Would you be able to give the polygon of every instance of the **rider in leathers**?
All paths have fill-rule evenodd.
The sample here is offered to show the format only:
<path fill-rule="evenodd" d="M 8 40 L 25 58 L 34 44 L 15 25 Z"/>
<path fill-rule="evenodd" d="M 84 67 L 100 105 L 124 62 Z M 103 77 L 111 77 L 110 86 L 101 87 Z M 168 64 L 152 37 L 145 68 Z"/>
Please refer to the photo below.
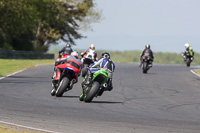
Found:
<path fill-rule="evenodd" d="M 78 56 L 78 52 L 74 51 L 70 54 L 72 55 L 67 55 L 61 58 L 58 58 L 56 61 L 56 63 L 55 70 L 54 70 L 56 74 L 56 76 L 54 76 L 53 83 L 53 85 L 54 83 L 55 85 L 60 78 L 61 72 L 64 68 L 68 67 L 66 68 L 70 68 L 74 70 L 76 74 L 76 79 L 73 79 L 73 83 L 72 85 L 78 82 L 78 78 L 80 75 L 80 74 L 82 67 L 82 63 Z M 64 63 L 60 64 L 61 62 L 65 62 Z"/>
<path fill-rule="evenodd" d="M 70 55 L 72 53 L 70 52 L 74 52 L 73 51 L 70 44 L 66 44 L 66 46 L 62 48 L 59 52 L 59 58 L 61 58 L 63 54 Z"/>
<path fill-rule="evenodd" d="M 84 51 L 81 53 L 82 61 L 82 63 L 84 59 L 88 54 L 92 56 L 92 60 L 94 61 L 98 60 L 97 54 L 95 50 L 95 45 L 93 44 L 92 43 L 89 47 L 89 49 Z"/>
<path fill-rule="evenodd" d="M 153 51 L 150 49 L 150 45 L 148 43 L 145 47 L 145 48 L 142 53 L 140 57 L 141 62 L 140 65 L 141 68 L 143 61 L 142 57 L 147 54 L 151 57 L 149 62 L 150 64 L 148 65 L 152 67 L 152 63 L 154 59 Z"/>
<path fill-rule="evenodd" d="M 112 76 L 115 69 L 115 64 L 111 61 L 110 56 L 111 55 L 107 52 L 103 52 L 105 53 L 102 53 L 100 59 L 95 62 L 94 63 L 90 65 L 87 75 L 86 79 L 85 84 L 89 84 L 92 78 L 93 74 L 94 73 L 100 70 L 101 69 L 108 68 L 106 69 L 108 72 L 108 87 L 106 89 L 106 90 L 111 91 L 113 89 L 112 80 Z"/>
<path fill-rule="evenodd" d="M 185 51 L 182 55 L 184 59 L 185 61 L 186 59 L 186 54 L 189 53 L 192 58 L 193 61 L 194 57 L 194 52 L 191 46 L 187 43 L 184 45 L 186 49 Z"/>

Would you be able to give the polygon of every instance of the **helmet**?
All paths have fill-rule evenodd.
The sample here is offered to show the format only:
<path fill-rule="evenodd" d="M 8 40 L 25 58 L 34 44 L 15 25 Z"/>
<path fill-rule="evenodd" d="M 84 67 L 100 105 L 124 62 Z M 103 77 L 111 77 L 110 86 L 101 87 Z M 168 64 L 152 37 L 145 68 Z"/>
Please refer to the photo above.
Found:
<path fill-rule="evenodd" d="M 95 45 L 93 44 L 92 43 L 89 47 L 89 49 L 94 50 L 95 50 Z"/>
<path fill-rule="evenodd" d="M 189 46 L 188 42 L 187 44 L 186 42 L 184 46 L 186 47 L 184 48 L 186 48 L 190 47 Z"/>
<path fill-rule="evenodd" d="M 66 44 L 67 49 L 68 48 L 71 48 L 71 45 L 70 44 Z"/>
<path fill-rule="evenodd" d="M 71 51 L 71 56 L 79 56 L 79 55 L 77 51 L 73 51 L 72 53 Z"/>
<path fill-rule="evenodd" d="M 146 49 L 150 49 L 150 45 L 148 43 L 145 47 Z"/>
<path fill-rule="evenodd" d="M 101 58 L 106 58 L 110 59 L 110 54 L 107 52 L 105 52 L 101 54 Z"/>

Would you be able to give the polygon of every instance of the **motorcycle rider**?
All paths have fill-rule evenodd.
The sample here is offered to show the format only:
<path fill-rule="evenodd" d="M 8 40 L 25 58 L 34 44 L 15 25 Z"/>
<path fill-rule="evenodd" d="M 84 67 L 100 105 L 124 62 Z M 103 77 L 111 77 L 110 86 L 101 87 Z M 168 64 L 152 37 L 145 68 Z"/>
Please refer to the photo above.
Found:
<path fill-rule="evenodd" d="M 189 53 L 192 58 L 191 58 L 193 61 L 194 57 L 194 52 L 192 47 L 187 43 L 184 44 L 186 45 L 184 45 L 186 49 L 184 53 L 182 55 L 185 61 L 186 59 L 186 54 Z"/>
<path fill-rule="evenodd" d="M 109 78 L 108 82 L 109 80 L 108 87 L 107 86 L 106 90 L 111 91 L 113 89 L 112 80 L 112 76 L 115 69 L 115 65 L 110 58 L 110 54 L 107 52 L 103 52 L 101 55 L 100 59 L 93 63 L 93 65 L 92 63 L 88 69 L 90 70 L 88 70 L 86 79 L 85 84 L 89 84 L 91 80 L 94 73 L 100 70 L 101 69 L 106 68 L 108 69 L 106 69 L 109 74 L 108 75 Z"/>
<path fill-rule="evenodd" d="M 56 73 L 56 77 L 55 75 L 54 78 L 52 82 L 53 82 L 54 86 L 55 86 L 60 78 L 61 73 L 64 68 L 70 68 L 74 70 L 76 74 L 76 79 L 73 79 L 73 81 L 71 85 L 70 83 L 70 89 L 74 86 L 72 85 L 76 83 L 78 82 L 78 78 L 80 75 L 80 74 L 82 67 L 82 63 L 78 56 L 78 52 L 74 51 L 70 54 L 72 55 L 65 55 L 64 53 L 63 57 L 57 59 L 56 62 L 57 66 L 56 64 L 54 71 Z"/>
<path fill-rule="evenodd" d="M 70 52 L 74 52 L 73 51 L 70 44 L 66 44 L 66 46 L 62 48 L 59 52 L 59 58 L 62 57 L 63 54 L 70 55 L 72 53 Z"/>
<path fill-rule="evenodd" d="M 145 48 L 142 53 L 140 57 L 141 62 L 139 66 L 140 68 L 142 65 L 143 61 L 142 57 L 145 55 L 147 55 L 151 57 L 149 63 L 150 63 L 149 66 L 152 67 L 152 65 L 154 58 L 153 52 L 150 48 L 150 45 L 148 44 L 144 46 L 146 47 Z"/>
<path fill-rule="evenodd" d="M 92 60 L 94 61 L 98 60 L 97 54 L 95 50 L 95 45 L 93 44 L 92 43 L 89 47 L 89 49 L 84 51 L 81 53 L 82 60 L 83 62 L 83 60 L 88 54 L 92 55 Z"/>

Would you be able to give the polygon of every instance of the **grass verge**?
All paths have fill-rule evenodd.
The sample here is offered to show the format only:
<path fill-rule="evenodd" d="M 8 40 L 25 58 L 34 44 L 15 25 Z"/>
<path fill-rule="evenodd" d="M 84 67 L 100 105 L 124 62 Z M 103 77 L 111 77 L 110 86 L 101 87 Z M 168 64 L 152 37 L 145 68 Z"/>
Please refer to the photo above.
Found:
<path fill-rule="evenodd" d="M 200 70 L 198 69 L 199 70 L 194 70 L 194 72 L 198 74 L 200 77 Z"/>
<path fill-rule="evenodd" d="M 5 127 L 0 126 L 0 133 L 36 133 L 34 132 L 21 131 L 11 130 Z"/>
<path fill-rule="evenodd" d="M 44 61 L 44 59 L 38 60 L 29 60 L 13 59 L 0 59 L 0 77 L 7 76 L 5 75 L 11 74 L 17 71 L 23 70 L 34 67 L 38 65 L 47 64 L 52 64 L 56 61 L 53 59 L 48 59 L 50 60 L 45 59 Z"/>

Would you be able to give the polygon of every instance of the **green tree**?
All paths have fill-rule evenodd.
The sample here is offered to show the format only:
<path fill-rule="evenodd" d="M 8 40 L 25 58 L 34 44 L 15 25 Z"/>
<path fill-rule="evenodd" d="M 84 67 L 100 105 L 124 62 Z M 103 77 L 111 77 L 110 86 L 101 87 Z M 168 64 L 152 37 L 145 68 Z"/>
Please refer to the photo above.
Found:
<path fill-rule="evenodd" d="M 80 25 L 87 25 L 93 22 L 100 20 L 100 15 L 98 11 L 95 11 L 95 7 L 93 1 L 94 0 L 1 0 L 0 5 L 0 48 L 12 49 L 21 50 L 26 50 L 47 51 L 51 43 L 56 44 L 56 41 L 60 39 L 71 44 L 75 44 L 74 39 L 80 39 L 83 37 L 80 33 Z"/>

